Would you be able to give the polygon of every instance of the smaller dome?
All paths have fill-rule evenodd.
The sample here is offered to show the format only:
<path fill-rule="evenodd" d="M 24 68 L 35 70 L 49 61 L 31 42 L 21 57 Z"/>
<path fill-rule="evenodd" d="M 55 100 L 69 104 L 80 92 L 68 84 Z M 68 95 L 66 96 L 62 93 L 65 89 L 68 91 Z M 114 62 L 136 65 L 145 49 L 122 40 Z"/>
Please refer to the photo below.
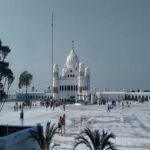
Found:
<path fill-rule="evenodd" d="M 79 65 L 79 69 L 80 71 L 84 71 L 85 67 L 84 63 L 80 62 Z"/>
<path fill-rule="evenodd" d="M 89 67 L 85 67 L 85 76 L 88 75 L 90 75 L 90 71 Z"/>
<path fill-rule="evenodd" d="M 58 64 L 54 64 L 53 67 L 53 72 L 59 72 Z"/>
<path fill-rule="evenodd" d="M 65 76 L 66 71 L 64 67 L 62 70 L 62 76 Z"/>
<path fill-rule="evenodd" d="M 62 76 L 65 76 L 67 72 L 67 68 L 65 63 L 64 66 L 62 69 Z"/>

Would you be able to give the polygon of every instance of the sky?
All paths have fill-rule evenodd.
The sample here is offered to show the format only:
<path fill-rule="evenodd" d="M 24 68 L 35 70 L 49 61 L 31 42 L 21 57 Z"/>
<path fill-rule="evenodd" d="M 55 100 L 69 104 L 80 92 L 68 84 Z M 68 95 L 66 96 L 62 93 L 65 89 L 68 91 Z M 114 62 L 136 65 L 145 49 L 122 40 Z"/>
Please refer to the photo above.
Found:
<path fill-rule="evenodd" d="M 51 42 L 52 38 L 51 25 L 51 21 L 52 11 L 54 14 L 54 63 L 59 64 L 59 69 L 61 70 L 71 49 L 71 41 L 74 40 L 75 44 L 75 51 L 79 58 L 79 60 L 89 66 L 91 73 L 91 88 L 96 87 L 101 90 L 105 87 L 110 90 L 122 90 L 141 89 L 143 90 L 150 89 L 150 71 L 149 67 L 150 57 L 150 0 L 69 0 L 0 0 L 0 37 L 3 45 L 7 45 L 11 48 L 11 52 L 7 58 L 10 63 L 10 67 L 13 71 L 15 79 L 10 91 L 18 91 L 19 76 L 25 69 L 33 75 L 33 80 L 31 86 L 35 86 L 35 89 L 42 90 L 46 90 L 51 82 Z"/>

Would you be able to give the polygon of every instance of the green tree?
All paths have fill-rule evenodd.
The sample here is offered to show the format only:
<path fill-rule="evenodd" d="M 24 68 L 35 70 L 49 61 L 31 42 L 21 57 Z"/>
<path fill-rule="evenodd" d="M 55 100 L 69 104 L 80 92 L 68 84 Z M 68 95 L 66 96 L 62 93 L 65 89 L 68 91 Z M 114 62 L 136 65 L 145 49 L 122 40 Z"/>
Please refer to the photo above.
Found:
<path fill-rule="evenodd" d="M 9 67 L 9 63 L 5 61 L 5 60 L 7 56 L 10 52 L 11 51 L 9 47 L 7 46 L 3 46 L 1 40 L 0 41 L 0 103 L 1 101 L 0 107 L 0 111 L 1 111 L 3 107 L 5 102 L 6 102 L 8 93 L 11 85 L 13 83 L 14 79 L 13 73 L 11 69 Z"/>
<path fill-rule="evenodd" d="M 29 100 L 27 98 L 27 91 L 29 86 L 30 86 L 33 76 L 33 75 L 29 73 L 26 71 L 25 71 L 21 73 L 19 79 L 19 84 L 18 85 L 19 89 L 20 89 L 25 86 L 26 92 L 26 102 L 29 103 Z"/>
<path fill-rule="evenodd" d="M 92 131 L 91 129 L 87 128 L 86 128 L 76 137 L 76 141 L 74 146 L 74 150 L 75 150 L 77 146 L 81 144 L 85 144 L 90 150 L 118 150 L 114 147 L 116 146 L 110 141 L 111 138 L 115 138 L 115 135 L 112 133 L 108 133 L 103 130 L 102 133 L 102 134 L 97 130 Z"/>
<path fill-rule="evenodd" d="M 58 144 L 53 144 L 52 146 L 52 141 L 57 129 L 58 128 L 54 125 L 56 124 L 52 124 L 51 126 L 51 122 L 47 122 L 45 132 L 45 133 L 44 135 L 43 126 L 40 124 L 37 125 L 37 130 L 31 131 L 30 134 L 31 132 L 31 137 L 29 138 L 33 138 L 38 144 L 41 150 L 51 150 L 55 147 L 60 145 Z"/>

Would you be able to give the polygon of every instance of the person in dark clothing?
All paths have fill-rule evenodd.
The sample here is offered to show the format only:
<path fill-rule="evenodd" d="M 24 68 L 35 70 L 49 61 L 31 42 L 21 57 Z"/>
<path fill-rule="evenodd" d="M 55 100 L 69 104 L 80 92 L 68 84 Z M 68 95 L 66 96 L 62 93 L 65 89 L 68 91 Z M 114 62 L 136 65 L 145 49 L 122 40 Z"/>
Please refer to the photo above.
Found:
<path fill-rule="evenodd" d="M 61 115 L 58 121 L 58 134 L 61 135 L 62 135 L 62 117 Z"/>
<path fill-rule="evenodd" d="M 108 103 L 107 108 L 107 112 L 110 112 L 110 105 Z"/>
<path fill-rule="evenodd" d="M 64 135 L 65 133 L 65 129 L 66 121 L 66 117 L 64 113 L 63 115 L 61 123 L 62 121 L 62 129 Z"/>

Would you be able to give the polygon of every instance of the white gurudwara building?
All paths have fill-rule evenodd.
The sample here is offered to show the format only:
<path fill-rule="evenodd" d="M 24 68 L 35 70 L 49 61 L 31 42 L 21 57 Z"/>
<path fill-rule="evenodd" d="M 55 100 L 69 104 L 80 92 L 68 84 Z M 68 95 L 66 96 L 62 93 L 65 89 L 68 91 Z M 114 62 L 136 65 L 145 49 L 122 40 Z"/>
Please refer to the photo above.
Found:
<path fill-rule="evenodd" d="M 85 66 L 85 64 L 79 61 L 79 59 L 75 52 L 74 47 L 74 43 L 72 40 L 72 48 L 67 58 L 63 68 L 62 69 L 61 73 L 58 66 L 58 64 L 54 64 L 53 67 L 53 98 L 54 100 L 76 102 L 77 100 L 81 100 L 81 97 L 83 93 L 83 91 L 90 91 L 90 71 L 88 66 Z"/>
<path fill-rule="evenodd" d="M 28 92 L 28 94 L 27 98 L 33 101 L 38 100 L 40 101 L 53 98 L 54 100 L 62 102 L 63 101 L 72 102 L 70 103 L 79 102 L 83 102 L 86 104 L 99 104 L 103 102 L 103 100 L 107 102 L 108 101 L 114 101 L 130 100 L 139 101 L 143 100 L 147 101 L 150 100 L 150 92 L 139 91 L 137 92 L 130 91 L 128 92 L 123 89 L 123 91 L 109 91 L 105 89 L 104 90 L 104 91 L 97 90 L 97 88 L 91 88 L 90 83 L 90 71 L 89 67 L 84 64 L 85 63 L 80 62 L 78 57 L 75 52 L 74 46 L 74 42 L 72 40 L 72 48 L 61 71 L 59 69 L 58 64 L 54 64 L 53 67 L 53 78 L 52 83 L 53 81 L 52 89 L 52 93 L 44 91 L 40 92 L 34 91 Z M 16 101 L 25 100 L 26 98 L 26 92 L 19 92 L 11 94 L 8 96 L 8 100 L 13 101 L 18 100 Z"/>

